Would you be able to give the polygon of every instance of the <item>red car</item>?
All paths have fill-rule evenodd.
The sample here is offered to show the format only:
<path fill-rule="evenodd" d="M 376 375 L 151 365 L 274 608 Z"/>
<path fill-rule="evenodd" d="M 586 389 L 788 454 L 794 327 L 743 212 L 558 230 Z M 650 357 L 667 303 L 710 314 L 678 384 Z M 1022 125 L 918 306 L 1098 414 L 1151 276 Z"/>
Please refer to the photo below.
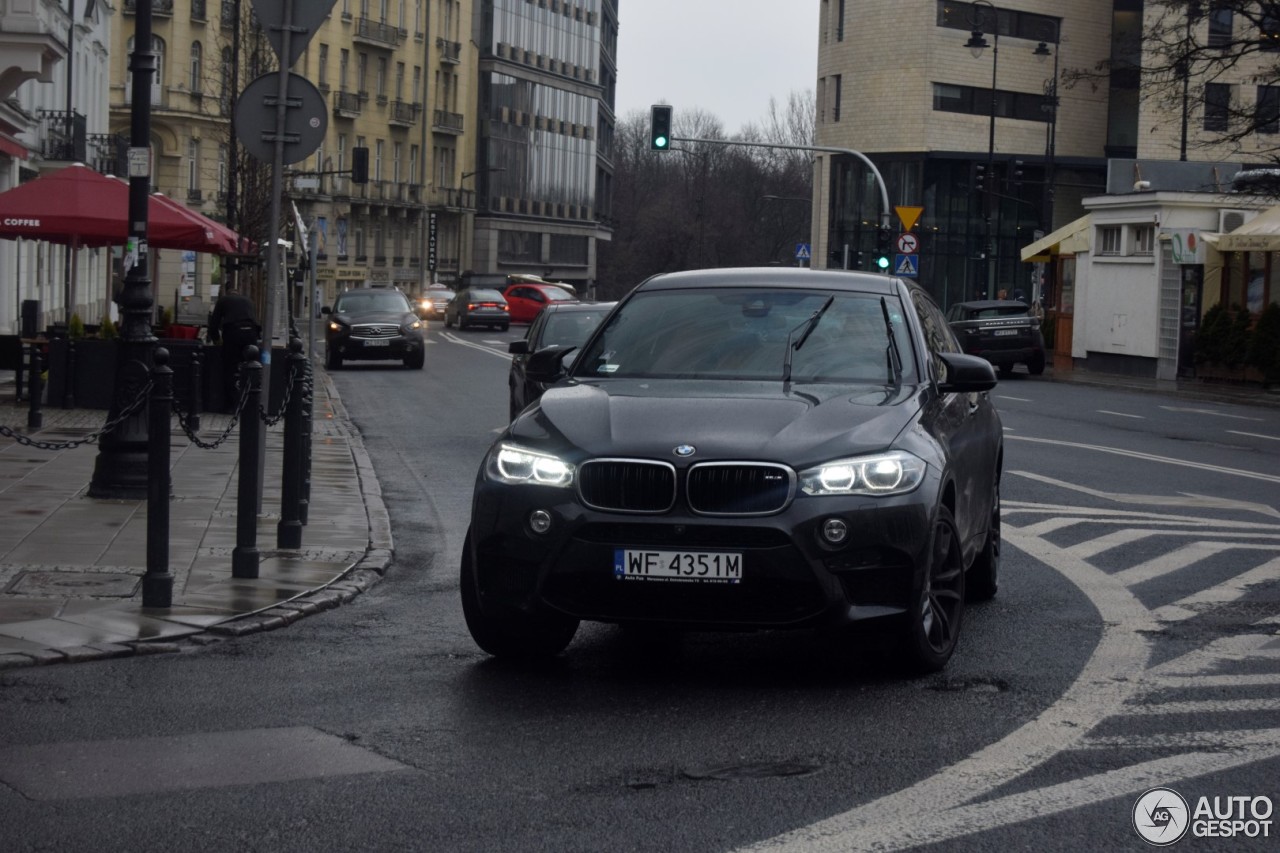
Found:
<path fill-rule="evenodd" d="M 552 284 L 514 284 L 509 286 L 502 292 L 508 303 L 511 323 L 531 323 L 545 305 L 557 302 L 578 302 L 577 297 L 570 291 Z"/>

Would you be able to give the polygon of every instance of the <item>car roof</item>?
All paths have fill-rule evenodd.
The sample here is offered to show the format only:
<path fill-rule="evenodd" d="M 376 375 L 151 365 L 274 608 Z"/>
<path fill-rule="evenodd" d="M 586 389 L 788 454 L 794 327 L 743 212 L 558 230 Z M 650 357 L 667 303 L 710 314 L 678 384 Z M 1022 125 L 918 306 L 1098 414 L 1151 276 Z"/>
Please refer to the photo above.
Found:
<path fill-rule="evenodd" d="M 694 270 L 659 274 L 646 280 L 635 289 L 641 291 L 703 287 L 781 287 L 803 289 L 833 289 L 889 295 L 894 293 L 900 280 L 886 275 L 840 270 L 819 270 L 791 267 L 750 267 Z"/>
<path fill-rule="evenodd" d="M 606 302 L 557 302 L 549 304 L 541 310 L 548 312 L 569 312 L 608 309 L 616 305 L 616 301 L 610 301 Z"/>

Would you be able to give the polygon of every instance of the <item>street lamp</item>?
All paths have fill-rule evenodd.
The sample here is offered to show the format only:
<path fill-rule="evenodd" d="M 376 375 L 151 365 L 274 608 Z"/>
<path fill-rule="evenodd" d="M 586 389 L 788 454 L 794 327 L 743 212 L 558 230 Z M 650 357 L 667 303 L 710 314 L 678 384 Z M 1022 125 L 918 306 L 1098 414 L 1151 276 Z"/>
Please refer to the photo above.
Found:
<path fill-rule="evenodd" d="M 998 14 L 994 6 L 986 0 L 973 0 L 971 22 L 972 27 L 971 36 L 965 45 L 975 58 L 980 58 L 985 48 L 991 46 L 993 57 L 986 174 L 986 185 L 984 189 L 984 242 L 982 256 L 983 264 L 982 279 L 984 287 L 990 290 L 991 220 L 991 198 L 992 188 L 996 114 L 997 110 L 997 81 L 999 26 Z M 988 10 L 993 22 L 992 28 L 993 42 L 989 44 L 984 36 Z"/>
<path fill-rule="evenodd" d="M 1039 42 L 1032 54 L 1043 63 L 1052 52 L 1053 59 L 1053 77 L 1045 83 L 1045 98 L 1042 109 L 1047 112 L 1049 118 L 1046 136 L 1046 147 L 1041 219 L 1043 232 L 1047 234 L 1052 231 L 1054 195 L 1053 185 L 1055 172 L 1056 126 L 1059 98 L 1057 93 L 1059 69 L 1060 39 L 1060 22 L 1054 22 L 1046 40 Z M 1051 52 L 1047 43 L 1051 39 L 1055 46 Z M 1051 25 L 1046 24 L 1046 30 Z"/>

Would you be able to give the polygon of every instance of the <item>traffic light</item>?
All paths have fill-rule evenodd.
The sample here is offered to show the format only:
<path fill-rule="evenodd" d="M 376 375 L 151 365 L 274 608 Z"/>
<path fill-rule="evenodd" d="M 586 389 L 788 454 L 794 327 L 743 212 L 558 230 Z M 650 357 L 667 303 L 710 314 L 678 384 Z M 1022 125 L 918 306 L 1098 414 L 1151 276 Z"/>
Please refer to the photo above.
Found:
<path fill-rule="evenodd" d="M 981 195 L 985 190 L 985 185 L 987 176 L 985 164 L 979 163 L 973 163 L 971 169 L 971 184 L 975 192 Z"/>
<path fill-rule="evenodd" d="M 351 182 L 358 184 L 367 184 L 369 180 L 369 149 L 366 147 L 357 147 L 352 149 L 352 157 Z"/>
<path fill-rule="evenodd" d="M 667 105 L 652 105 L 651 110 L 651 122 L 650 141 L 651 149 L 664 151 L 670 149 L 671 143 L 672 106 Z"/>
<path fill-rule="evenodd" d="M 1017 189 L 1021 188 L 1023 179 L 1023 161 L 1019 160 L 1014 160 L 1011 164 L 1010 177 L 1014 188 Z"/>
<path fill-rule="evenodd" d="M 889 228 L 884 227 L 880 227 L 877 232 L 876 265 L 880 271 L 886 271 L 890 266 L 889 253 L 892 236 Z"/>

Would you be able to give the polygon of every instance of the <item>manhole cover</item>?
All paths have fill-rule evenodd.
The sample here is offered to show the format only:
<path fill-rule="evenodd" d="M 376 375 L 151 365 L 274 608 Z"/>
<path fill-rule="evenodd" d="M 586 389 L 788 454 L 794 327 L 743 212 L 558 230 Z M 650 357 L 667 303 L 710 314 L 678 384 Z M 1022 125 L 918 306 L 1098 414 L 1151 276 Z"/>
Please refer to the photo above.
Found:
<path fill-rule="evenodd" d="M 139 577 L 129 574 L 119 573 L 62 572 L 54 571 L 25 571 L 18 574 L 5 591 L 11 594 L 79 596 L 131 597 L 138 587 Z"/>

